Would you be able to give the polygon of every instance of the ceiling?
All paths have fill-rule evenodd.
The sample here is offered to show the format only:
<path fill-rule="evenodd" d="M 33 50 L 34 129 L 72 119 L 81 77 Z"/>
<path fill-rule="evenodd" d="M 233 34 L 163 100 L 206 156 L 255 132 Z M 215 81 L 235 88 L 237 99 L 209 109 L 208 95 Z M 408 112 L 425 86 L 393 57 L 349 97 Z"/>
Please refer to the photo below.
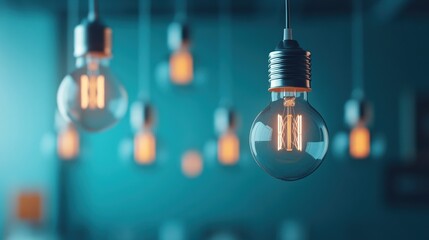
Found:
<path fill-rule="evenodd" d="M 387 16 L 388 20 L 406 17 L 425 17 L 429 16 L 429 0 L 363 0 L 365 9 L 369 11 L 374 15 Z M 297 15 L 306 16 L 325 16 L 345 14 L 349 13 L 352 8 L 352 0 L 292 0 L 292 5 Z M 284 5 L 283 0 L 230 0 L 234 15 L 245 15 L 262 13 L 266 12 L 281 11 Z M 16 8 L 41 8 L 50 11 L 56 12 L 60 14 L 66 12 L 68 1 L 74 1 L 80 6 L 81 12 L 85 12 L 87 8 L 87 0 L 2 0 L 11 7 Z M 128 15 L 130 16 L 138 14 L 138 6 L 139 0 L 100 0 L 100 10 L 103 14 L 112 15 Z M 209 17 L 217 15 L 219 8 L 219 0 L 188 0 L 188 11 L 192 16 L 205 17 Z M 171 15 L 176 5 L 177 0 L 152 0 L 152 12 L 156 15 Z"/>

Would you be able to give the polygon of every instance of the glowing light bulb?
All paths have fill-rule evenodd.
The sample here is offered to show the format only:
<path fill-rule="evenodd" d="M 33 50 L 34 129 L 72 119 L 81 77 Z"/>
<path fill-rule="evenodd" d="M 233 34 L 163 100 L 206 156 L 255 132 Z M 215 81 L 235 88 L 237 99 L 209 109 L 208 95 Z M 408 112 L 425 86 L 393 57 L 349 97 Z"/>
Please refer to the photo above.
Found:
<path fill-rule="evenodd" d="M 72 126 L 74 125 L 68 124 L 67 127 L 59 132 L 57 140 L 57 151 L 58 155 L 61 159 L 68 160 L 74 159 L 78 156 L 80 147 L 79 134 L 75 127 Z"/>
<path fill-rule="evenodd" d="M 137 134 L 136 135 L 134 139 L 134 157 L 137 163 L 145 165 L 153 163 L 156 157 L 156 141 L 155 137 L 151 131 L 142 131 Z"/>
<path fill-rule="evenodd" d="M 191 53 L 186 49 L 179 49 L 171 54 L 169 63 L 170 65 L 169 70 L 171 81 L 172 81 L 176 84 L 181 85 L 186 85 L 190 83 L 192 81 L 194 72 L 193 62 L 193 58 Z"/>
<path fill-rule="evenodd" d="M 283 91 L 279 92 L 272 92 L 272 101 L 256 118 L 250 131 L 250 145 L 252 154 L 259 166 L 274 177 L 284 180 L 296 180 L 304 177 L 312 173 L 321 163 L 328 149 L 328 132 L 324 121 L 320 115 L 307 101 L 307 92 Z"/>
<path fill-rule="evenodd" d="M 365 126 L 361 125 L 358 125 L 352 129 L 350 133 L 349 140 L 349 151 L 351 156 L 356 159 L 362 159 L 367 158 L 370 154 L 371 146 L 370 135 L 370 131 Z"/>
<path fill-rule="evenodd" d="M 64 78 L 58 90 L 57 100 L 60 113 L 65 117 L 84 129 L 90 131 L 99 131 L 113 126 L 119 119 L 123 117 L 126 111 L 128 101 L 126 92 L 122 86 L 110 73 L 106 60 L 101 60 L 94 57 L 87 57 L 78 59 L 78 68 L 73 72 Z"/>
<path fill-rule="evenodd" d="M 73 122 L 78 126 L 89 131 L 100 131 L 109 128 L 119 121 L 124 115 L 126 111 L 128 100 L 126 91 L 120 83 L 112 75 L 108 67 L 109 60 L 112 56 L 111 46 L 112 44 L 112 30 L 103 24 L 98 18 L 98 8 L 94 7 L 94 2 L 90 2 L 90 11 L 88 17 L 75 27 L 74 34 L 74 55 L 76 58 L 76 69 L 62 80 L 57 95 L 57 102 L 59 111 L 64 118 Z"/>
<path fill-rule="evenodd" d="M 218 158 L 221 163 L 225 165 L 233 165 L 237 163 L 239 159 L 240 153 L 240 145 L 239 140 L 235 133 L 233 131 L 229 131 L 220 136 L 218 140 Z"/>
<path fill-rule="evenodd" d="M 202 171 L 203 167 L 203 164 L 201 156 L 197 151 L 192 150 L 187 152 L 183 155 L 181 165 L 182 171 L 184 175 L 190 178 L 194 178 L 200 175 Z"/>

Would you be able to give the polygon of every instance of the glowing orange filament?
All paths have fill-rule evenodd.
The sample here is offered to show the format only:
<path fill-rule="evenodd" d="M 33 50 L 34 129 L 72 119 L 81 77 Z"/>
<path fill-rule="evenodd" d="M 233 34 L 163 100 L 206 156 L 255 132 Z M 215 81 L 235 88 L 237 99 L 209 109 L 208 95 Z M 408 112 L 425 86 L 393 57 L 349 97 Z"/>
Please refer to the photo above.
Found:
<path fill-rule="evenodd" d="M 277 150 L 285 149 L 287 151 L 293 151 L 294 146 L 298 151 L 302 151 L 302 115 L 298 115 L 294 118 L 292 114 L 288 114 L 284 117 L 278 114 L 277 119 Z"/>
<path fill-rule="evenodd" d="M 81 96 L 81 108 L 84 109 L 90 108 L 91 109 L 103 109 L 105 106 L 105 79 L 103 75 L 97 76 L 93 76 L 89 77 L 86 75 L 82 75 L 81 78 L 80 94 Z"/>
<path fill-rule="evenodd" d="M 192 81 L 193 77 L 193 59 L 191 53 L 186 50 L 178 50 L 171 55 L 170 60 L 170 77 L 173 82 L 180 85 L 184 85 L 188 84 Z"/>
<path fill-rule="evenodd" d="M 357 126 L 351 130 L 349 138 L 350 144 L 349 148 L 350 154 L 353 158 L 360 159 L 362 159 L 368 157 L 370 153 L 370 133 L 368 129 L 366 127 L 362 126 Z"/>

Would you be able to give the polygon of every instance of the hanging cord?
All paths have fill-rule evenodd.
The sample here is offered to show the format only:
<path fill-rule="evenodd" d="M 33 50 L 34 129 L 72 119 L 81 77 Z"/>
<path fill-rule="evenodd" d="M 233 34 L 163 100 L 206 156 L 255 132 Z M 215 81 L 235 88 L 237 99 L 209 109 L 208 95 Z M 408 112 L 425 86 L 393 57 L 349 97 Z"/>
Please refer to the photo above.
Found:
<path fill-rule="evenodd" d="M 285 0 L 285 23 L 284 36 L 284 40 L 292 40 L 292 32 L 290 16 L 290 0 Z"/>
<path fill-rule="evenodd" d="M 69 72 L 71 72 L 75 65 L 74 60 L 73 48 L 74 40 L 74 27 L 78 24 L 79 18 L 79 1 L 73 0 L 68 0 L 67 3 L 67 10 L 68 8 L 67 17 L 67 30 L 66 28 L 67 34 L 67 58 L 66 63 L 68 73 Z"/>
<path fill-rule="evenodd" d="M 139 62 L 138 71 L 138 85 L 139 97 L 149 101 L 150 97 L 150 84 L 151 78 L 150 69 L 150 54 L 151 50 L 150 46 L 151 32 L 151 0 L 140 0 L 139 3 L 138 31 L 138 64 Z"/>
<path fill-rule="evenodd" d="M 364 40 L 363 11 L 362 0 L 354 0 L 353 3 L 352 26 L 352 70 L 353 90 L 353 94 L 357 94 L 357 97 L 363 97 L 364 95 Z"/>
<path fill-rule="evenodd" d="M 89 9 L 88 18 L 91 20 L 97 20 L 98 18 L 99 13 L 98 0 L 89 0 Z"/>
<path fill-rule="evenodd" d="M 178 19 L 183 20 L 187 18 L 187 0 L 176 0 L 176 16 Z"/>
<path fill-rule="evenodd" d="M 219 83 L 220 99 L 223 104 L 231 104 L 232 98 L 231 94 L 232 88 L 233 73 L 232 72 L 232 37 L 231 24 L 232 26 L 230 0 L 221 0 L 220 3 L 219 26 L 219 43 L 220 53 L 223 57 L 219 57 L 219 78 L 220 76 Z"/>

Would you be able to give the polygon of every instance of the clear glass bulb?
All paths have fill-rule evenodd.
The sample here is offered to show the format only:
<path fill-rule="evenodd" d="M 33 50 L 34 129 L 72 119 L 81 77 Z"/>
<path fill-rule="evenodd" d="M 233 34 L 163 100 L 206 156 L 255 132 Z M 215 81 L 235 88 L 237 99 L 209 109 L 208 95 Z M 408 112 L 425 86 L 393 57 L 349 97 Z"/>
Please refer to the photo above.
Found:
<path fill-rule="evenodd" d="M 72 121 L 77 125 L 88 131 L 98 131 L 103 130 L 112 126 L 122 118 L 126 112 L 128 100 L 127 93 L 123 87 L 111 74 L 106 61 L 95 57 L 87 57 L 77 59 L 77 69 L 64 78 L 59 88 L 57 96 L 57 102 L 59 110 L 62 116 Z"/>
<path fill-rule="evenodd" d="M 233 130 L 228 130 L 228 131 L 220 136 L 218 140 L 218 159 L 221 164 L 229 166 L 232 165 L 237 164 L 240 154 L 240 144 L 239 139 Z"/>
<path fill-rule="evenodd" d="M 150 129 L 146 129 L 148 130 L 142 130 L 135 135 L 134 140 L 134 157 L 136 162 L 143 165 L 147 165 L 151 164 L 155 161 L 156 155 L 156 139 L 154 135 Z"/>
<path fill-rule="evenodd" d="M 356 159 L 363 159 L 367 158 L 370 154 L 371 148 L 371 142 L 370 133 L 369 129 L 363 124 L 359 123 L 350 131 L 349 140 L 349 152 L 352 157 Z"/>
<path fill-rule="evenodd" d="M 319 113 L 311 106 L 307 100 L 307 92 L 284 92 L 272 92 L 272 101 L 256 118 L 250 130 L 250 146 L 252 154 L 259 166 L 272 176 L 279 179 L 291 181 L 300 179 L 309 175 L 320 165 L 328 149 L 328 131 L 325 122 Z"/>
<path fill-rule="evenodd" d="M 183 47 L 178 50 L 173 52 L 170 57 L 169 63 L 169 67 L 170 78 L 173 83 L 179 85 L 186 85 L 190 84 L 194 77 L 194 69 L 193 58 L 187 47 Z"/>

